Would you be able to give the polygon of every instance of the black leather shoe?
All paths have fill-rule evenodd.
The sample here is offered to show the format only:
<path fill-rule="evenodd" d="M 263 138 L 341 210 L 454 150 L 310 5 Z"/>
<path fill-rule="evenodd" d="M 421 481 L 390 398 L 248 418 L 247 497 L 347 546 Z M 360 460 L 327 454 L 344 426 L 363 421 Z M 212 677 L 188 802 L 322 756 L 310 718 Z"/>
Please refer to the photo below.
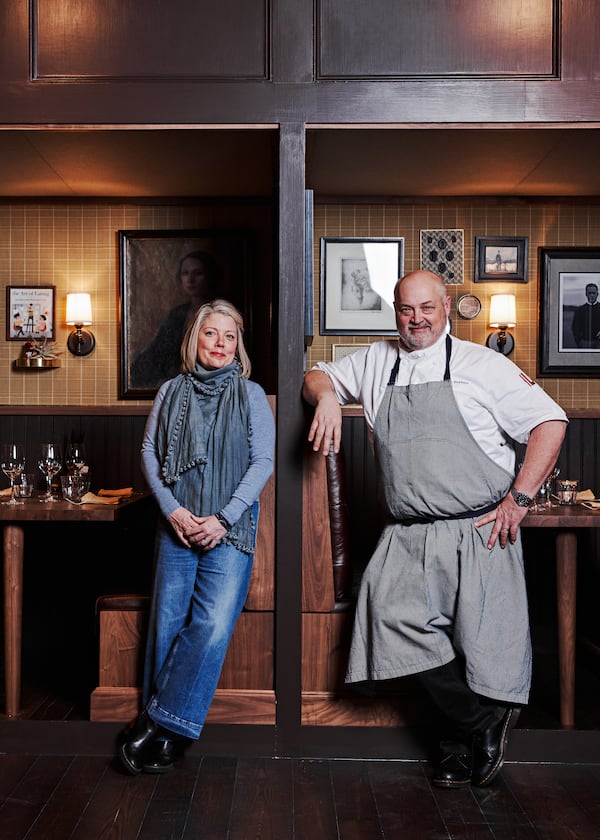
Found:
<path fill-rule="evenodd" d="M 158 774 L 168 772 L 173 766 L 175 755 L 175 741 L 170 739 L 161 737 L 152 741 L 144 752 L 142 760 L 142 769 L 144 773 Z"/>
<path fill-rule="evenodd" d="M 439 787 L 457 787 L 466 786 L 471 783 L 471 756 L 467 754 L 445 753 L 442 757 L 434 775 L 432 779 L 432 784 Z"/>
<path fill-rule="evenodd" d="M 124 768 L 132 775 L 138 775 L 142 770 L 142 755 L 152 742 L 155 736 L 160 730 L 160 725 L 153 721 L 144 710 L 136 719 L 129 729 L 125 730 L 121 737 L 121 742 L 119 746 L 119 757 Z"/>
<path fill-rule="evenodd" d="M 482 732 L 475 735 L 473 741 L 472 778 L 472 784 L 479 787 L 483 787 L 489 785 L 499 773 L 504 761 L 506 747 L 510 730 L 515 726 L 520 713 L 519 709 L 510 706 L 505 712 L 500 719 Z"/>

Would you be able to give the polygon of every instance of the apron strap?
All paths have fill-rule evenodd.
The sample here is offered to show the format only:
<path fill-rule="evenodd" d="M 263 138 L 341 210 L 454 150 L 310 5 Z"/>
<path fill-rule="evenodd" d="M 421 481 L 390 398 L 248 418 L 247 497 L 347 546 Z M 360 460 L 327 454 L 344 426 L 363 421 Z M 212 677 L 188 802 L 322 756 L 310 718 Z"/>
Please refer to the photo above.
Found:
<path fill-rule="evenodd" d="M 466 511 L 455 515 L 438 517 L 434 516 L 429 516 L 409 518 L 395 521 L 397 524 L 409 526 L 415 524 L 430 524 L 434 522 L 441 521 L 460 520 L 470 518 L 477 518 L 490 512 L 498 506 L 499 502 L 496 502 L 474 511 Z"/>
<path fill-rule="evenodd" d="M 446 381 L 450 381 L 450 361 L 452 350 L 452 342 L 450 334 L 447 334 L 446 339 L 446 365 L 443 380 Z M 400 356 L 398 352 L 398 355 L 391 371 L 387 386 L 394 386 L 397 377 L 400 363 Z"/>
<path fill-rule="evenodd" d="M 446 364 L 444 376 L 444 381 L 450 381 L 450 361 L 452 350 L 452 340 L 449 332 L 446 336 Z"/>

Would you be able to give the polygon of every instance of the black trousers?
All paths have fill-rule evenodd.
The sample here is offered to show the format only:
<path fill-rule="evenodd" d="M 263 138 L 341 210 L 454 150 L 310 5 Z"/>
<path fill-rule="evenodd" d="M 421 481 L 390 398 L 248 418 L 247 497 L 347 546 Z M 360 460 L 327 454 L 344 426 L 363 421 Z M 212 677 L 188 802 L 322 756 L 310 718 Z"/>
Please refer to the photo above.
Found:
<path fill-rule="evenodd" d="M 470 752 L 473 735 L 484 730 L 498 720 L 506 710 L 506 706 L 497 701 L 490 700 L 471 690 L 466 681 L 464 663 L 461 659 L 456 658 L 447 664 L 415 675 L 417 680 L 438 710 L 442 713 L 444 720 L 441 741 L 442 749 L 447 752 Z"/>

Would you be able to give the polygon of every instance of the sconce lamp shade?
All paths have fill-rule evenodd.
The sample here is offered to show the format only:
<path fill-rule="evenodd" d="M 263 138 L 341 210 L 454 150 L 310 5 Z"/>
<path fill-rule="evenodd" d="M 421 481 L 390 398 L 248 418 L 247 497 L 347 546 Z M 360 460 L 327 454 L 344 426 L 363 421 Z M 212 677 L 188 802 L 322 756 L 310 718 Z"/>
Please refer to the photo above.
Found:
<path fill-rule="evenodd" d="M 496 328 L 505 327 L 503 328 L 516 326 L 516 302 L 515 295 L 511 294 L 498 294 L 491 296 L 490 305 L 490 314 L 489 325 Z"/>
<path fill-rule="evenodd" d="M 67 295 L 66 318 L 66 323 L 71 326 L 75 326 L 75 330 L 71 332 L 67 340 L 67 346 L 70 352 L 77 356 L 85 356 L 92 352 L 95 346 L 95 337 L 90 331 L 82 329 L 83 326 L 89 326 L 92 322 L 91 296 L 87 293 L 71 293 Z"/>
<path fill-rule="evenodd" d="M 66 324 L 71 325 L 87 326 L 92 324 L 92 317 L 91 296 L 87 293 L 71 293 L 67 295 L 66 320 Z"/>
<path fill-rule="evenodd" d="M 490 305 L 489 325 L 498 331 L 489 335 L 486 342 L 487 346 L 497 352 L 508 355 L 513 351 L 515 344 L 513 336 L 507 332 L 508 328 L 516 326 L 516 300 L 514 294 L 499 294 L 491 296 Z"/>

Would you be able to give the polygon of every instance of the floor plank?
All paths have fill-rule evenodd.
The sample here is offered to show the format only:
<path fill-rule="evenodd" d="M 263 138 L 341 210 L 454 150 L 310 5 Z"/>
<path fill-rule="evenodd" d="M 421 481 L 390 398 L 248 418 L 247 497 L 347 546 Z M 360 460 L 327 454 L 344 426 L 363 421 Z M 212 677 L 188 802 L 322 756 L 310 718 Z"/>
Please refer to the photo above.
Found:
<path fill-rule="evenodd" d="M 203 756 L 193 752 L 180 759 L 170 773 L 159 775 L 144 774 L 134 777 L 123 772 L 114 758 L 95 756 L 20 756 L 0 753 L 0 838 L 8 840 L 238 840 L 470 840 L 600 840 L 600 765 L 506 763 L 495 783 L 488 788 L 437 789 L 431 785 L 431 770 L 425 763 L 376 760 L 283 759 L 267 757 Z"/>

